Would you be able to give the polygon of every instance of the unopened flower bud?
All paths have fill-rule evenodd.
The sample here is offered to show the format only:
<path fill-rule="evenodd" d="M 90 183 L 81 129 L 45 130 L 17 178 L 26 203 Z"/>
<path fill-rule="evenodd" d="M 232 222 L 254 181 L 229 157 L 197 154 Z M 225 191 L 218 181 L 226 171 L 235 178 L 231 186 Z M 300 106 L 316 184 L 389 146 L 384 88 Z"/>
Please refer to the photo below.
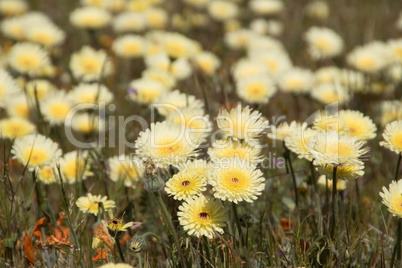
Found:
<path fill-rule="evenodd" d="M 164 181 L 158 176 L 154 177 L 149 177 L 145 180 L 144 187 L 146 190 L 152 192 L 156 192 L 163 189 L 164 185 Z"/>
<path fill-rule="evenodd" d="M 142 251 L 146 246 L 146 242 L 143 236 L 134 235 L 130 241 L 128 245 L 130 250 L 132 250 L 134 253 L 138 253 Z"/>

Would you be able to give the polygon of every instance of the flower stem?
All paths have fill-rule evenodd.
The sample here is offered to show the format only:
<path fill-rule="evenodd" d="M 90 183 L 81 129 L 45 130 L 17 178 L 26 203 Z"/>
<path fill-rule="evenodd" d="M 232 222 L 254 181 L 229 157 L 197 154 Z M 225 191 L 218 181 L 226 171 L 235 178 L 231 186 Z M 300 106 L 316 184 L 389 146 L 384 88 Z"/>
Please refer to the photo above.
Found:
<path fill-rule="evenodd" d="M 337 178 L 336 174 L 338 165 L 334 165 L 333 167 L 332 190 L 332 217 L 330 229 L 332 239 L 333 238 L 334 238 L 337 220 L 337 213 L 336 209 L 337 201 Z"/>
<path fill-rule="evenodd" d="M 390 266 L 390 268 L 394 267 L 395 259 L 396 255 L 398 260 L 402 259 L 401 258 L 401 247 L 402 229 L 402 219 L 398 219 L 397 225 L 397 229 L 396 234 L 397 237 L 392 256 Z"/>
<path fill-rule="evenodd" d="M 118 239 L 116 239 L 116 243 L 118 250 L 121 261 L 124 263 L 126 262 L 122 251 L 121 245 Z"/>
<path fill-rule="evenodd" d="M 317 180 L 315 170 L 313 163 L 313 161 L 310 162 L 310 167 L 312 179 L 313 186 L 315 191 L 317 192 L 315 193 L 318 193 Z"/>
<path fill-rule="evenodd" d="M 285 159 L 287 160 L 292 178 L 294 190 L 295 192 L 295 202 L 296 208 L 299 208 L 299 205 L 298 192 L 296 179 L 293 167 L 290 155 L 290 151 L 289 150 L 286 146 L 284 142 L 283 145 L 283 146 L 285 150 L 284 155 Z"/>
<path fill-rule="evenodd" d="M 246 245 L 245 244 L 242 232 L 240 221 L 237 211 L 236 204 L 232 202 L 231 201 L 231 205 L 232 207 L 233 213 L 235 220 L 236 226 L 238 230 L 240 239 L 242 245 Z"/>
<path fill-rule="evenodd" d="M 174 242 L 176 245 L 177 250 L 180 260 L 181 264 L 185 265 L 184 264 L 184 259 L 182 255 L 178 238 L 176 232 L 172 223 L 171 216 L 170 216 L 166 207 L 163 201 L 159 191 L 155 192 L 153 192 L 156 199 L 158 203 L 164 217 L 167 224 L 172 237 L 173 237 Z"/>
<path fill-rule="evenodd" d="M 398 158 L 396 170 L 395 174 L 394 181 L 398 181 L 398 177 L 400 165 L 401 160 L 402 156 L 401 152 L 400 154 L 399 152 Z"/>

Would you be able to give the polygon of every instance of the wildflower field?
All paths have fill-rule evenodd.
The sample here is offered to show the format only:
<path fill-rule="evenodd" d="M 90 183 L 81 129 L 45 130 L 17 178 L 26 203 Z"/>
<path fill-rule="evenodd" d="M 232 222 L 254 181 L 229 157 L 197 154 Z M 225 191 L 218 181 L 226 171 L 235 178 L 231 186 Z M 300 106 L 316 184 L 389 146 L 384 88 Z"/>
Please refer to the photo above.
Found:
<path fill-rule="evenodd" d="M 402 110 L 402 1 L 394 0 L 54 0 L 0 0 L 0 267 L 353 267 L 402 267 Z"/>

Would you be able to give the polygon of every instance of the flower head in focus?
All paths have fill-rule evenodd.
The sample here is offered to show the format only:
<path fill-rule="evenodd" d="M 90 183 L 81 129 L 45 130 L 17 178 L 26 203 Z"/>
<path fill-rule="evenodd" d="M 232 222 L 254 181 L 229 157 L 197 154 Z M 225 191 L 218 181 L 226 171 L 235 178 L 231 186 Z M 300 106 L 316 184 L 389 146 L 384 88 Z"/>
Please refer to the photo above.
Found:
<path fill-rule="evenodd" d="M 205 236 L 211 239 L 213 238 L 214 232 L 222 233 L 224 232 L 223 228 L 227 225 L 226 224 L 229 220 L 228 212 L 227 212 L 222 203 L 222 202 L 211 197 L 206 197 L 202 195 L 193 199 L 189 199 L 180 206 L 178 214 L 179 221 L 183 228 L 189 235 L 193 235 L 197 237 Z"/>
<path fill-rule="evenodd" d="M 257 199 L 257 196 L 261 194 L 265 187 L 265 179 L 261 170 L 257 169 L 255 165 L 237 157 L 224 158 L 219 161 L 214 162 L 213 167 L 210 171 L 209 182 L 213 187 L 215 197 L 224 201 L 227 200 L 236 203 L 243 201 L 250 202 L 250 203 Z"/>
<path fill-rule="evenodd" d="M 207 182 L 206 178 L 196 172 L 189 170 L 184 170 L 186 171 L 181 171 L 168 180 L 166 183 L 165 191 L 176 200 L 185 200 L 193 198 L 202 194 L 206 189 Z"/>

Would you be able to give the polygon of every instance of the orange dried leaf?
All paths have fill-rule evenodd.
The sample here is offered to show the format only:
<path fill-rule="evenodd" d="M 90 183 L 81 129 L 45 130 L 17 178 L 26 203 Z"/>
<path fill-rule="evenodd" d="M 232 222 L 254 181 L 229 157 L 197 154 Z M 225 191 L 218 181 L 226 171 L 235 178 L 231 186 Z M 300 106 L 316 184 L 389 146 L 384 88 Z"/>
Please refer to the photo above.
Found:
<path fill-rule="evenodd" d="M 287 218 L 282 217 L 281 220 L 281 226 L 283 230 L 284 231 L 288 231 L 292 228 L 293 224 L 293 222 L 288 220 Z"/>
<path fill-rule="evenodd" d="M 128 232 L 124 232 L 124 233 L 120 239 L 119 241 L 121 245 L 126 245 L 127 243 L 131 238 L 131 237 Z"/>
<path fill-rule="evenodd" d="M 94 230 L 94 236 L 98 238 L 104 242 L 110 250 L 113 246 L 113 239 L 111 235 L 109 234 L 108 230 L 104 225 L 100 224 L 98 224 Z"/>
<path fill-rule="evenodd" d="M 44 218 L 39 219 L 35 225 L 33 229 L 33 234 L 37 236 L 38 237 L 39 237 L 41 243 L 43 243 L 42 238 L 41 228 L 45 226 L 47 219 L 46 221 L 46 217 L 42 217 Z"/>
<path fill-rule="evenodd" d="M 95 252 L 98 254 L 91 259 L 94 261 L 108 260 L 108 257 L 107 259 L 108 254 L 106 250 L 104 249 L 99 249 Z"/>
<path fill-rule="evenodd" d="M 28 261 L 30 266 L 33 266 L 35 262 L 35 254 L 31 238 L 30 237 L 28 234 L 24 234 L 26 235 L 23 238 L 23 240 L 24 256 Z"/>
<path fill-rule="evenodd" d="M 62 226 L 63 221 L 65 218 L 65 214 L 64 212 L 60 212 L 59 215 L 59 217 L 57 221 L 57 225 L 58 227 Z"/>

